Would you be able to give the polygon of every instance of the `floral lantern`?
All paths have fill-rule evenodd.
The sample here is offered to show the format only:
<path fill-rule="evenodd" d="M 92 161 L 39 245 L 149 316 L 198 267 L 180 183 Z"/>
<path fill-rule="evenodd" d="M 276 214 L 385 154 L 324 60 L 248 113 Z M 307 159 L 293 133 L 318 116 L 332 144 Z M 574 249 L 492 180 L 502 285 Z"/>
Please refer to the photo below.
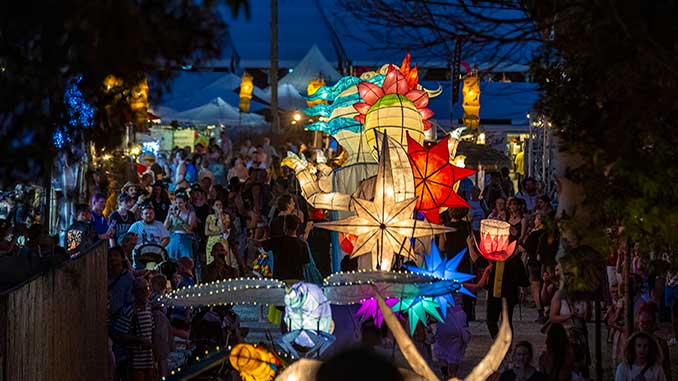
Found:
<path fill-rule="evenodd" d="M 475 129 L 479 127 L 480 94 L 479 79 L 477 72 L 471 70 L 468 64 L 464 63 L 466 68 L 467 73 L 463 80 L 463 86 L 462 90 L 463 102 L 462 106 L 464 111 L 463 118 L 463 125 L 471 129 Z"/>
<path fill-rule="evenodd" d="M 509 236 L 510 224 L 504 221 L 489 219 L 485 219 L 481 221 L 480 234 L 481 241 L 479 246 L 480 252 L 486 259 L 494 261 L 505 261 L 514 251 L 517 241 L 509 243 Z"/>
<path fill-rule="evenodd" d="M 388 71 L 381 87 L 369 82 L 362 82 L 358 84 L 359 94 L 363 102 L 354 103 L 354 108 L 360 114 L 353 117 L 363 124 L 368 146 L 372 148 L 372 155 L 377 159 L 376 136 L 371 130 L 383 132 L 394 138 L 406 148 L 408 143 L 406 137 L 407 133 L 415 142 L 422 143 L 424 139 L 424 131 L 431 128 L 431 123 L 428 119 L 434 114 L 427 106 L 429 101 L 429 95 L 423 90 L 418 90 L 418 72 L 416 66 L 410 70 L 409 53 L 399 69 L 390 64 Z"/>
<path fill-rule="evenodd" d="M 229 360 L 232 366 L 239 372 L 243 380 L 248 381 L 268 381 L 273 380 L 276 372 L 280 365 L 280 361 L 274 355 L 264 348 L 254 345 L 246 343 L 241 343 L 232 348 L 229 356 Z"/>
<path fill-rule="evenodd" d="M 497 261 L 495 271 L 495 275 L 493 295 L 500 298 L 503 278 L 504 261 L 513 254 L 517 241 L 509 242 L 509 236 L 510 224 L 504 221 L 496 220 L 486 219 L 481 221 L 480 234 L 480 239 L 479 251 L 487 260 Z"/>
<path fill-rule="evenodd" d="M 240 98 L 240 102 L 239 107 L 241 112 L 249 112 L 250 108 L 250 102 L 252 98 L 253 86 L 253 77 L 247 73 L 244 73 L 241 80 L 240 90 L 239 94 Z"/>
<path fill-rule="evenodd" d="M 309 80 L 307 87 L 307 94 L 309 97 L 317 92 L 318 89 L 325 86 L 324 78 L 321 77 L 314 79 Z M 308 107 L 312 107 L 318 104 L 324 103 L 326 102 L 320 99 L 314 100 L 308 100 L 307 103 Z"/>

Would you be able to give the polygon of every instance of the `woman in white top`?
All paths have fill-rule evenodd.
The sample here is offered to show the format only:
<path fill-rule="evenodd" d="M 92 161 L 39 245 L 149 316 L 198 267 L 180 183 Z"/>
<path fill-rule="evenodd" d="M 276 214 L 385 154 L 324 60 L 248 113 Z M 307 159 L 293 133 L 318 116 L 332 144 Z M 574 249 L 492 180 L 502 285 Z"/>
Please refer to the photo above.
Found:
<path fill-rule="evenodd" d="M 666 379 L 661 363 L 661 356 L 658 345 L 648 334 L 641 332 L 637 332 L 631 336 L 627 342 L 624 353 L 624 361 L 617 366 L 615 377 L 615 381 L 665 381 Z"/>

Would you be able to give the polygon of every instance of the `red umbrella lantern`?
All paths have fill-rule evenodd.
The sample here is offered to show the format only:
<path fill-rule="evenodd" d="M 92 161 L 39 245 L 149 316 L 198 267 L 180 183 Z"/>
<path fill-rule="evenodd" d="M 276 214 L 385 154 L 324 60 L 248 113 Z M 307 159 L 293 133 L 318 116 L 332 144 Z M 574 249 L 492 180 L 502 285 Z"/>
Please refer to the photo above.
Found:
<path fill-rule="evenodd" d="M 454 208 L 459 207 L 469 207 L 466 201 L 456 193 L 453 187 L 456 182 L 475 173 L 477 171 L 454 166 L 449 163 L 448 137 L 444 138 L 429 149 L 426 149 L 408 135 L 407 140 L 408 157 L 413 171 L 415 186 L 415 194 L 417 198 L 416 208 L 423 213 L 428 221 L 432 223 L 440 223 L 439 216 L 439 208 L 444 207 Z"/>
<path fill-rule="evenodd" d="M 498 220 L 486 219 L 481 221 L 479 251 L 486 259 L 494 261 L 505 261 L 514 252 L 517 241 L 509 242 L 509 237 L 510 223 Z"/>

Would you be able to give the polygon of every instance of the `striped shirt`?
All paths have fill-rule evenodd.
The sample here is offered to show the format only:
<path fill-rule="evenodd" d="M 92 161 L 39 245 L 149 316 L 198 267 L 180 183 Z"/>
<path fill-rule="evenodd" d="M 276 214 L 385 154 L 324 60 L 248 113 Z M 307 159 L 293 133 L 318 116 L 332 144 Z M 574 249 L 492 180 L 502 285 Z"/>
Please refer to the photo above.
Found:
<path fill-rule="evenodd" d="M 143 307 L 139 308 L 132 305 L 126 305 L 121 312 L 116 320 L 113 324 L 113 330 L 122 333 L 129 334 L 140 337 L 152 342 L 154 322 L 150 305 L 148 303 Z M 146 369 L 154 367 L 153 355 L 152 348 L 144 348 L 138 345 L 129 345 L 129 364 L 132 369 Z"/>

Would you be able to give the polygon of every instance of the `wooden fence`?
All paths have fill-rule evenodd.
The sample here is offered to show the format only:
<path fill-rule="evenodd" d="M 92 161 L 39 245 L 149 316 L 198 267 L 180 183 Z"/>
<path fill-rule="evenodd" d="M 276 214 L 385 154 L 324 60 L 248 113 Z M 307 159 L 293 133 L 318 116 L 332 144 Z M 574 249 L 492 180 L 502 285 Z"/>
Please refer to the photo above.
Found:
<path fill-rule="evenodd" d="M 76 259 L 65 263 L 48 273 L 40 274 L 13 288 L 0 294 L 0 381 L 47 380 L 106 380 L 109 373 L 106 318 L 107 288 L 107 265 L 106 244 L 99 244 Z"/>

